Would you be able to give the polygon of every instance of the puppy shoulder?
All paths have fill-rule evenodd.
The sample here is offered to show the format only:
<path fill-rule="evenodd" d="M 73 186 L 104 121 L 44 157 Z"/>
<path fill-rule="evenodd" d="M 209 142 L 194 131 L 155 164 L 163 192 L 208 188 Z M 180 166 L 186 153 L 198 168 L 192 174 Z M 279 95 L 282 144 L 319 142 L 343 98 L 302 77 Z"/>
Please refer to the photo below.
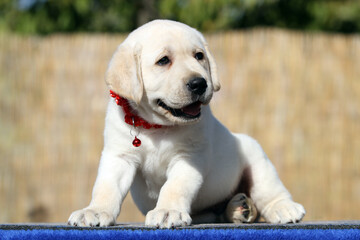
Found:
<path fill-rule="evenodd" d="M 235 133 L 234 135 L 236 138 L 238 142 L 240 151 L 246 155 L 246 156 L 251 157 L 259 156 L 262 157 L 266 156 L 260 144 L 253 138 L 245 134 L 239 134 Z"/>

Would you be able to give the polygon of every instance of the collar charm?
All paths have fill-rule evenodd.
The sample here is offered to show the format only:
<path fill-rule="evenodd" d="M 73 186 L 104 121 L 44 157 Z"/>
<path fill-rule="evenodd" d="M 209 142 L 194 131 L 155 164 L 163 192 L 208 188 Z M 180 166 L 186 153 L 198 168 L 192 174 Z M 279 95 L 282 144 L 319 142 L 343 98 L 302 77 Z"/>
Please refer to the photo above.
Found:
<path fill-rule="evenodd" d="M 134 147 L 139 147 L 141 144 L 141 140 L 139 139 L 135 136 L 135 137 L 132 143 Z"/>

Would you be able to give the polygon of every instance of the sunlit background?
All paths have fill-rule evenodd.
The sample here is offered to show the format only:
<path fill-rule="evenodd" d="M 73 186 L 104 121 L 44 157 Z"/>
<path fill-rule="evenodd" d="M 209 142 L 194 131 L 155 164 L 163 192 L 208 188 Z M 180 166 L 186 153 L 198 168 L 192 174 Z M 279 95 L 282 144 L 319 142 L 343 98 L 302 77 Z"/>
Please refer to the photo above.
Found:
<path fill-rule="evenodd" d="M 257 139 L 275 165 L 281 178 L 295 200 L 303 204 L 307 210 L 306 221 L 360 219 L 360 1 L 354 0 L 177 0 L 105 0 L 22 0 L 16 1 L 0 0 L 0 222 L 66 222 L 72 211 L 84 207 L 89 203 L 103 144 L 103 131 L 106 106 L 109 96 L 104 81 L 104 73 L 112 54 L 129 32 L 152 19 L 165 18 L 181 21 L 202 31 L 217 62 L 222 88 L 214 97 L 211 105 L 215 115 L 231 130 L 248 134 Z M 145 220 L 128 195 L 118 221 L 138 222 Z"/>

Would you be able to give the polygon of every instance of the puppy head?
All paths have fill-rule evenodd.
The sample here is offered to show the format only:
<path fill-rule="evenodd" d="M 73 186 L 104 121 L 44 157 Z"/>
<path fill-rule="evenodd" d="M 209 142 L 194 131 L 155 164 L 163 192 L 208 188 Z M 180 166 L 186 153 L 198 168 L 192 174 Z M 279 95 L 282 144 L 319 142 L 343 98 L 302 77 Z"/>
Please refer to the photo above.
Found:
<path fill-rule="evenodd" d="M 106 75 L 106 82 L 111 89 L 120 95 L 130 100 L 132 106 L 140 116 L 149 122 L 165 125 L 186 124 L 197 122 L 200 118 L 202 105 L 208 104 L 212 97 L 213 92 L 220 90 L 220 84 L 217 77 L 216 65 L 203 36 L 196 30 L 182 23 L 166 20 L 156 20 L 146 24 L 132 32 L 118 48 L 110 62 Z"/>

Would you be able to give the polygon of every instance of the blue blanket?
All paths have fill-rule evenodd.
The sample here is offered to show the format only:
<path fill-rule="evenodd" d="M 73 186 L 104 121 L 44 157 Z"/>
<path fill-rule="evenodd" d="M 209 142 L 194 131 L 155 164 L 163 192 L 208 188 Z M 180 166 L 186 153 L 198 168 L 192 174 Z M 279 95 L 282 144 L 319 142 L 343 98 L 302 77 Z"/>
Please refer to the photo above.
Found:
<path fill-rule="evenodd" d="M 279 225 L 259 223 L 255 224 L 218 224 L 214 225 L 208 224 L 198 225 L 194 225 L 185 228 L 169 229 L 164 230 L 145 227 L 141 224 L 119 224 L 115 226 L 103 228 L 93 228 L 71 227 L 66 225 L 42 224 L 4 224 L 0 225 L 0 239 L 35 239 L 39 240 L 54 239 L 85 239 L 89 240 L 96 239 L 105 239 L 109 240 L 116 239 L 134 239 L 138 240 L 145 239 L 179 239 L 183 240 L 190 239 L 242 239 L 246 240 L 259 239 L 319 239 L 323 240 L 332 239 L 360 239 L 360 221 L 350 221 L 346 222 L 307 222 L 296 224 L 283 224 Z"/>

